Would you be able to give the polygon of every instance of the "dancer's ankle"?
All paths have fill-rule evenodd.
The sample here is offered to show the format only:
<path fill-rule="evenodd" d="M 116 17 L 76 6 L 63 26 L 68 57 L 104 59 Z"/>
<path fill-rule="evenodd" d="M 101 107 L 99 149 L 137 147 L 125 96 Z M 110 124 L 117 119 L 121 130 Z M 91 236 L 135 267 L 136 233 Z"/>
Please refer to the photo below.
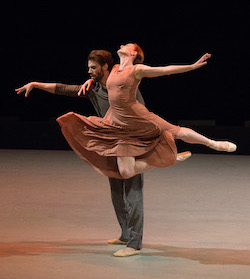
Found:
<path fill-rule="evenodd" d="M 212 148 L 216 145 L 216 141 L 214 140 L 209 139 L 207 144 L 205 145 L 208 147 Z"/>

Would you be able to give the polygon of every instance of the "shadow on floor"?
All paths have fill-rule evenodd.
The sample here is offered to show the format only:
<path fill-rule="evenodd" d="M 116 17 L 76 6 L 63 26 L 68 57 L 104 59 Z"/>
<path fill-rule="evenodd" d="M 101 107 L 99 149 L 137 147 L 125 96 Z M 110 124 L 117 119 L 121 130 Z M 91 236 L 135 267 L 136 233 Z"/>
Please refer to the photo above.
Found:
<path fill-rule="evenodd" d="M 202 264 L 239 265 L 246 265 L 250 266 L 250 250 L 221 249 L 213 248 L 191 248 L 177 247 L 158 245 L 144 244 L 144 250 L 142 250 L 141 256 L 146 257 L 158 257 L 179 258 L 192 260 L 200 262 Z M 0 242 L 0 257 L 21 256 L 34 256 L 44 254 L 93 254 L 112 255 L 110 249 L 104 249 L 111 246 L 107 245 L 104 240 L 86 240 L 83 242 L 70 241 L 60 242 Z"/>

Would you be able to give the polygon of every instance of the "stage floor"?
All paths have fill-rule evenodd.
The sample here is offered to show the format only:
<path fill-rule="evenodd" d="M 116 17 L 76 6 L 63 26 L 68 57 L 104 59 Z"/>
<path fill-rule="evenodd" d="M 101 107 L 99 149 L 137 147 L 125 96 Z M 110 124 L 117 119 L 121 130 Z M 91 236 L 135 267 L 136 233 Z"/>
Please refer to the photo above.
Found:
<path fill-rule="evenodd" d="M 189 160 L 167 169 L 155 169 L 145 174 L 144 200 L 145 222 L 144 228 L 143 247 L 141 255 L 125 258 L 116 258 L 111 255 L 123 246 L 113 246 L 106 244 L 108 239 L 119 237 L 120 231 L 111 203 L 108 179 L 94 172 L 71 151 L 23 150 L 0 150 L 0 279 L 7 279 L 67 279 L 111 278 L 132 279 L 167 278 L 176 279 L 221 278 L 250 279 L 250 156 L 230 155 L 223 154 L 213 155 L 194 154 Z"/>

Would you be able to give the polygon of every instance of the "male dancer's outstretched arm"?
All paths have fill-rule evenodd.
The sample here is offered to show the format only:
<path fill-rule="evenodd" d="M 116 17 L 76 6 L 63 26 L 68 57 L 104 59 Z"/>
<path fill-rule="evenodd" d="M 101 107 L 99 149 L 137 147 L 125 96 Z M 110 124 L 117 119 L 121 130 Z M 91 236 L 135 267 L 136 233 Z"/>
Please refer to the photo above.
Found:
<path fill-rule="evenodd" d="M 15 90 L 17 93 L 18 94 L 25 92 L 25 97 L 28 97 L 31 90 L 35 88 L 54 94 L 59 95 L 64 95 L 74 97 L 78 97 L 78 94 L 77 94 L 81 88 L 81 85 L 70 85 L 59 83 L 53 83 L 35 82 L 31 82 Z"/>

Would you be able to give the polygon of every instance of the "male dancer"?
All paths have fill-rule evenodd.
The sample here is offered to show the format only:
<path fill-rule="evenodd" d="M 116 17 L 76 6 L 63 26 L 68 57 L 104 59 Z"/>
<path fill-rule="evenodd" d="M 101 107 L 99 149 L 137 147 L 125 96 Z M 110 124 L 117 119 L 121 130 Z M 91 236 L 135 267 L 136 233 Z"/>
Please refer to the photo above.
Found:
<path fill-rule="evenodd" d="M 121 179 L 109 178 L 111 190 L 111 196 L 116 215 L 121 228 L 121 236 L 117 239 L 113 239 L 108 241 L 109 244 L 127 245 L 128 246 L 113 254 L 114 256 L 123 257 L 135 255 L 139 254 L 142 247 L 143 223 L 143 174 L 139 174 L 129 179 L 123 180 Z M 83 97 L 84 97 L 90 100 L 98 116 L 104 117 L 109 107 L 107 90 L 106 89 L 106 82 L 114 63 L 110 52 L 103 50 L 92 50 L 88 57 L 88 63 L 89 73 L 94 82 L 90 89 Z M 27 97 L 32 89 L 35 88 L 41 89 L 53 94 L 70 96 L 74 97 L 78 97 L 78 93 L 81 89 L 81 85 L 69 85 L 58 83 L 49 83 L 31 82 L 16 90 L 18 94 L 25 92 L 25 97 Z M 137 100 L 144 105 L 144 101 L 139 90 L 137 92 Z"/>

